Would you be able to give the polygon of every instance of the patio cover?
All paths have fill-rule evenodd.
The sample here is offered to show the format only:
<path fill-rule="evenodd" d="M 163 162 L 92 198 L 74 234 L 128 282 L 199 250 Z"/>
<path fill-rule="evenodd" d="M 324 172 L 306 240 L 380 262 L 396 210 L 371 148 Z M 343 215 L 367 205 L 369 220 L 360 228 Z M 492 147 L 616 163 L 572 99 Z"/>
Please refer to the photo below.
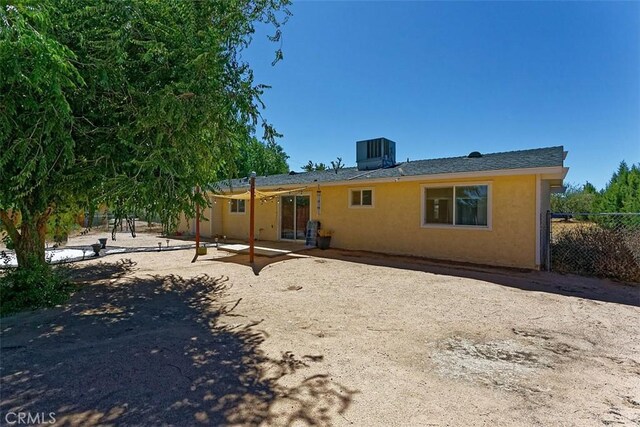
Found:
<path fill-rule="evenodd" d="M 300 192 L 306 189 L 308 187 L 303 187 L 299 188 L 287 190 L 269 191 L 263 191 L 255 190 L 255 199 L 265 199 L 277 196 L 279 195 Z M 247 191 L 244 193 L 231 195 L 213 194 L 212 197 L 228 199 L 245 200 L 250 200 L 251 196 L 251 191 Z"/>

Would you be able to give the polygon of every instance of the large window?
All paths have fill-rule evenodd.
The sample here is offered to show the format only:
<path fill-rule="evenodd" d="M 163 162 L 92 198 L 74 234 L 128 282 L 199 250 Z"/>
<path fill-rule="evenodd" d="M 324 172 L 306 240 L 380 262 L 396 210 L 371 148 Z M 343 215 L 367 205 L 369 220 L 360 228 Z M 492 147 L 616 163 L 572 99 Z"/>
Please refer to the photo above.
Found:
<path fill-rule="evenodd" d="M 351 189 L 350 192 L 350 207 L 373 207 L 373 189 Z"/>
<path fill-rule="evenodd" d="M 231 199 L 230 202 L 230 212 L 233 213 L 244 214 L 245 212 L 245 200 L 241 200 Z"/>
<path fill-rule="evenodd" d="M 423 225 L 427 226 L 432 225 L 470 226 L 489 227 L 489 185 L 454 185 L 438 187 L 424 187 L 424 202 Z"/>
<path fill-rule="evenodd" d="M 443 188 L 426 188 L 426 209 L 425 224 L 453 224 L 453 187 L 447 187 Z"/>

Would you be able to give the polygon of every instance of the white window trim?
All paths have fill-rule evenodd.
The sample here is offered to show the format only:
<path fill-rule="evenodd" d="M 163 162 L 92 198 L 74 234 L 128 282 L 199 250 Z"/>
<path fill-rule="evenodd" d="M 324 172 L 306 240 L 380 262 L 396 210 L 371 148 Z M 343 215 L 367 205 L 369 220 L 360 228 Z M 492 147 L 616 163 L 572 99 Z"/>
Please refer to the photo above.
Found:
<path fill-rule="evenodd" d="M 420 225 L 422 228 L 443 229 L 471 230 L 486 231 L 492 231 L 492 222 L 493 202 L 492 185 L 492 181 L 485 181 L 483 182 L 461 182 L 451 183 L 449 182 L 429 184 L 422 184 L 420 187 L 421 207 L 420 218 Z M 425 191 L 429 188 L 442 188 L 453 187 L 453 220 L 455 221 L 456 208 L 455 197 L 455 187 L 478 186 L 483 185 L 487 186 L 487 226 L 475 225 L 436 224 L 425 223 L 426 204 Z"/>
<path fill-rule="evenodd" d="M 349 208 L 358 209 L 369 209 L 374 208 L 375 204 L 375 191 L 373 187 L 360 187 L 356 188 L 348 188 L 348 204 Z M 362 199 L 362 191 L 366 191 L 371 190 L 371 201 L 372 201 L 371 205 L 352 205 L 352 191 L 361 191 L 361 201 Z"/>
<path fill-rule="evenodd" d="M 234 199 L 230 199 L 229 202 L 229 213 L 232 215 L 244 215 L 246 214 L 247 206 L 247 201 L 242 199 L 235 199 L 239 201 L 242 200 L 244 201 L 244 211 L 242 212 L 236 212 L 232 211 L 232 200 L 234 200 Z"/>

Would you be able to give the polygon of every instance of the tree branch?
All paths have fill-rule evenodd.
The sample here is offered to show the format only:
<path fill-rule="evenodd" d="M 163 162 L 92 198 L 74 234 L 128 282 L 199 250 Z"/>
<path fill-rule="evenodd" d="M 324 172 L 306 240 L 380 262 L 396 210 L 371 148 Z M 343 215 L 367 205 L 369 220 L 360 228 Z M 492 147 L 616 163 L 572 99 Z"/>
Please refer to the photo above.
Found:
<path fill-rule="evenodd" d="M 10 216 L 6 210 L 0 210 L 0 219 L 10 238 L 15 242 L 19 241 L 20 236 L 11 216 Z"/>
<path fill-rule="evenodd" d="M 53 211 L 53 206 L 49 205 L 42 214 L 38 220 L 37 223 L 38 228 L 39 228 L 44 225 L 48 221 L 49 217 Z"/>

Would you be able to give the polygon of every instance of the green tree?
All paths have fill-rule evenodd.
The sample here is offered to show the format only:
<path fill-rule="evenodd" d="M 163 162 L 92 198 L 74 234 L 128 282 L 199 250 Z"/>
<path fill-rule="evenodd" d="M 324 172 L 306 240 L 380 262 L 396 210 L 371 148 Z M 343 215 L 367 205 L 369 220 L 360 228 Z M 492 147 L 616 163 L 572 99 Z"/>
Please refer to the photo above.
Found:
<path fill-rule="evenodd" d="M 323 171 L 328 170 L 328 166 L 325 164 L 321 162 L 322 163 L 313 163 L 310 159 L 307 164 L 302 166 L 302 170 L 306 172 L 317 171 Z"/>
<path fill-rule="evenodd" d="M 552 194 L 551 199 L 551 211 L 559 213 L 585 213 L 594 212 L 599 195 L 593 185 L 588 182 L 582 186 L 574 184 L 567 184 L 564 193 L 556 194 Z"/>
<path fill-rule="evenodd" d="M 584 185 L 583 187 L 583 191 L 586 193 L 593 194 L 597 194 L 598 192 L 594 185 L 587 181 Z"/>
<path fill-rule="evenodd" d="M 76 160 L 74 151 L 76 147 L 72 134 L 74 116 L 68 101 L 69 96 L 83 85 L 83 81 L 72 61 L 76 60 L 74 53 L 56 39 L 53 33 L 52 6 L 45 4 L 25 6 L 7 6 L 0 11 L 0 138 L 2 142 L 0 160 L 0 219 L 15 247 L 19 265 L 27 267 L 44 262 L 46 224 L 55 206 L 68 201 L 72 193 L 68 172 Z"/>
<path fill-rule="evenodd" d="M 99 0 L 33 0 L 6 7 L 0 11 L 0 131 L 2 144 L 0 156 L 0 219 L 15 243 L 20 267 L 44 263 L 45 223 L 55 208 L 80 200 L 93 205 L 104 203 L 120 214 L 144 211 L 161 216 L 166 223 L 174 221 L 182 211 L 192 214 L 195 202 L 207 203 L 193 188 L 216 180 L 223 165 L 231 165 L 241 145 L 237 141 L 248 141 L 261 125 L 264 139 L 271 144 L 278 133 L 262 118 L 260 98 L 267 86 L 254 83 L 252 70 L 240 54 L 248 46 L 258 21 L 276 28 L 275 42 L 280 38 L 280 26 L 288 17 L 287 0 L 204 1 L 200 0 L 121 0 L 110 2 Z M 20 218 L 16 228 L 12 216 Z M 276 50 L 276 60 L 283 56 Z"/>
<path fill-rule="evenodd" d="M 288 156 L 280 145 L 272 141 L 265 143 L 255 138 L 250 138 L 249 142 L 241 144 L 238 149 L 238 153 L 235 158 L 235 172 L 232 177 L 234 178 L 250 176 L 251 172 L 255 172 L 259 175 L 267 175 L 289 173 L 289 167 L 287 163 Z"/>
<path fill-rule="evenodd" d="M 623 161 L 619 166 L 617 171 L 613 174 L 611 179 L 603 191 L 598 204 L 598 208 L 603 212 L 640 212 L 640 164 L 629 166 Z"/>

